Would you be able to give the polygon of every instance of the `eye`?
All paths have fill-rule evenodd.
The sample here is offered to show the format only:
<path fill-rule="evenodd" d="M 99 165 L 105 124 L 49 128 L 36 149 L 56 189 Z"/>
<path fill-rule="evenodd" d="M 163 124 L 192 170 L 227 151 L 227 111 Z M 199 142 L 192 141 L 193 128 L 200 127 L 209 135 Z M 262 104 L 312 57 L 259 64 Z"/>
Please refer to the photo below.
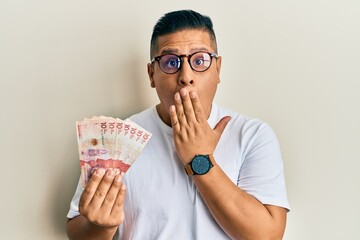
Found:
<path fill-rule="evenodd" d="M 170 59 L 165 62 L 165 66 L 168 67 L 177 67 L 178 63 L 178 60 L 174 58 L 172 59 Z"/>
<path fill-rule="evenodd" d="M 191 64 L 194 69 L 199 71 L 203 71 L 207 69 L 210 66 L 211 62 L 211 58 L 209 54 L 207 53 L 201 52 L 197 52 L 199 53 L 195 53 L 191 58 Z"/>
<path fill-rule="evenodd" d="M 180 64 L 179 64 L 180 62 L 178 57 L 173 55 L 166 55 L 161 58 L 161 64 L 164 70 L 165 69 L 176 69 L 178 68 Z"/>
<path fill-rule="evenodd" d="M 194 66 L 200 66 L 204 64 L 204 59 L 201 57 L 196 58 L 193 62 Z"/>

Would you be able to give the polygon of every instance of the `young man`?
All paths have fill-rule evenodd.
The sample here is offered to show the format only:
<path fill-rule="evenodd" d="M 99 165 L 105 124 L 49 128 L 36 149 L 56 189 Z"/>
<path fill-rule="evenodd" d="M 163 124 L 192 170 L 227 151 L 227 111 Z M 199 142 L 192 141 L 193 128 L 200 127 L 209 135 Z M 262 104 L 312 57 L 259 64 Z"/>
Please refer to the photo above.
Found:
<path fill-rule="evenodd" d="M 72 201 L 68 217 L 67 231 L 70 239 L 111 239 L 117 233 L 117 239 L 241 239 L 281 239 L 285 228 L 288 205 L 284 179 L 282 158 L 276 136 L 268 125 L 258 120 L 251 119 L 220 107 L 213 102 L 217 87 L 220 81 L 221 57 L 217 55 L 216 39 L 210 18 L 193 11 L 188 10 L 167 13 L 155 25 L 151 41 L 151 61 L 148 65 L 148 73 L 151 87 L 156 89 L 160 103 L 153 107 L 131 117 L 131 119 L 152 133 L 152 138 L 140 156 L 123 178 L 119 175 L 115 177 L 113 172 L 98 169 L 83 191 L 79 186 Z"/>

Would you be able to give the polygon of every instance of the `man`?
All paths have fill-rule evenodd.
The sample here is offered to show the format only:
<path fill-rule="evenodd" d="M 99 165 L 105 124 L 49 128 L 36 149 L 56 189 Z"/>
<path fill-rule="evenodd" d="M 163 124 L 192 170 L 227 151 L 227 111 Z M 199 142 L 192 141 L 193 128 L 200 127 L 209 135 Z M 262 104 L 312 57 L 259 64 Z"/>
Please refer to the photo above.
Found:
<path fill-rule="evenodd" d="M 79 186 L 72 201 L 68 217 L 67 231 L 70 239 L 111 239 L 117 233 L 118 239 L 281 239 L 285 228 L 288 205 L 284 179 L 282 158 L 276 136 L 268 125 L 258 120 L 251 119 L 220 107 L 213 102 L 219 80 L 222 58 L 217 55 L 216 39 L 210 18 L 193 11 L 188 10 L 167 13 L 155 25 L 151 41 L 151 61 L 148 65 L 148 73 L 151 87 L 156 89 L 160 101 L 158 105 L 133 116 L 131 119 L 152 133 L 152 137 L 140 156 L 123 178 L 119 175 L 115 176 L 113 172 L 98 169 L 82 192 Z"/>

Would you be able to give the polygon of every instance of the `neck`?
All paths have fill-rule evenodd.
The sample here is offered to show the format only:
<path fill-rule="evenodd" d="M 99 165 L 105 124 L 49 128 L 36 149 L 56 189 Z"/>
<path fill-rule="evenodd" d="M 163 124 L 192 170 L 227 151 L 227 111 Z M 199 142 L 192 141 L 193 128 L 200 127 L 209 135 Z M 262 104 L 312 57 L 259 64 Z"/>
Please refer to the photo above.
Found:
<path fill-rule="evenodd" d="M 168 111 L 164 111 L 164 109 L 161 109 L 161 104 L 157 104 L 159 105 L 156 105 L 156 109 L 159 116 L 162 121 L 167 125 L 171 127 L 172 127 L 171 122 L 171 120 L 169 114 L 165 114 L 169 112 Z"/>

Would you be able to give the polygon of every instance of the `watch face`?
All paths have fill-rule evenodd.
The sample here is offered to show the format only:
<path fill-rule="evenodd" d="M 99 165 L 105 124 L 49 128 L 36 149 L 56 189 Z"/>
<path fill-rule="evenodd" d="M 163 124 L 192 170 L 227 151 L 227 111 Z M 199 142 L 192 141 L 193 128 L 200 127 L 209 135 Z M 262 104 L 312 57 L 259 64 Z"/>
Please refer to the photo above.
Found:
<path fill-rule="evenodd" d="M 212 168 L 211 163 L 208 157 L 209 156 L 201 155 L 197 155 L 192 161 L 191 165 L 193 170 L 196 174 L 201 174 L 199 175 L 205 174 Z"/>

